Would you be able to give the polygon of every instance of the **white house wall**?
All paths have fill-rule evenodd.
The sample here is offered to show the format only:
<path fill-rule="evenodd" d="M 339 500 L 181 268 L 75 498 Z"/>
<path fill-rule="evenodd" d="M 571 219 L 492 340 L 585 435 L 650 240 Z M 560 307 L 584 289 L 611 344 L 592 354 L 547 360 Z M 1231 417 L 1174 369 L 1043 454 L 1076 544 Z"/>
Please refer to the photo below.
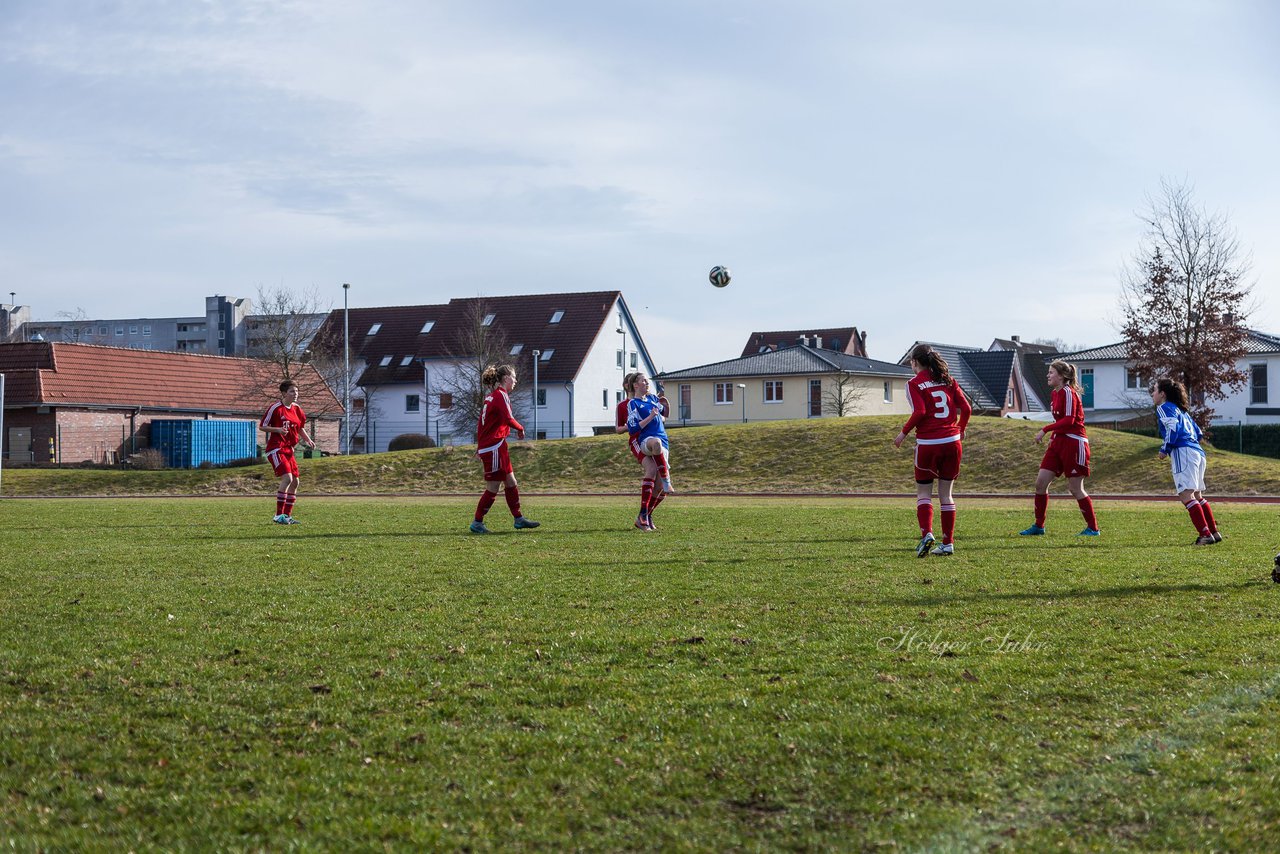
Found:
<path fill-rule="evenodd" d="M 1280 415 L 1248 414 L 1246 410 L 1251 408 L 1280 409 L 1280 354 L 1262 354 L 1240 360 L 1237 365 L 1247 373 L 1253 365 L 1267 363 L 1268 385 L 1268 399 L 1266 403 L 1250 404 L 1250 386 L 1231 393 L 1226 399 L 1211 402 L 1215 413 L 1214 420 L 1221 422 L 1255 424 L 1280 423 Z M 1078 370 L 1093 369 L 1094 389 L 1093 406 L 1085 409 L 1100 409 L 1151 408 L 1146 388 L 1126 389 L 1126 365 L 1118 362 L 1093 362 L 1082 360 L 1076 363 Z"/>

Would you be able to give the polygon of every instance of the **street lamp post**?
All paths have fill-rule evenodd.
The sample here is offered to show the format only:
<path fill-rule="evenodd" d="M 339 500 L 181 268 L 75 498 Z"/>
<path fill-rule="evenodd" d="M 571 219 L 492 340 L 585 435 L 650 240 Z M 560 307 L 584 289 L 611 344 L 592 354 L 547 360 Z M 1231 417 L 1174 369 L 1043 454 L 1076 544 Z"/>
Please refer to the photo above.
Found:
<path fill-rule="evenodd" d="M 742 423 L 747 423 L 746 413 L 745 411 L 746 397 L 745 390 L 747 385 L 740 383 L 736 387 L 741 390 L 742 402 Z"/>
<path fill-rule="evenodd" d="M 344 299 L 344 393 L 343 397 L 344 413 L 343 426 L 342 453 L 346 454 L 350 453 L 350 359 L 350 351 L 348 294 L 350 287 L 350 283 L 343 283 Z"/>
<path fill-rule="evenodd" d="M 422 367 L 424 375 L 423 384 L 423 393 L 424 427 L 426 437 L 430 440 L 429 388 L 429 374 L 427 366 L 427 360 L 424 358 L 419 358 L 418 360 Z"/>
<path fill-rule="evenodd" d="M 536 442 L 537 436 L 538 398 L 538 364 L 541 351 L 536 348 L 531 351 L 533 362 L 533 404 L 532 437 Z"/>

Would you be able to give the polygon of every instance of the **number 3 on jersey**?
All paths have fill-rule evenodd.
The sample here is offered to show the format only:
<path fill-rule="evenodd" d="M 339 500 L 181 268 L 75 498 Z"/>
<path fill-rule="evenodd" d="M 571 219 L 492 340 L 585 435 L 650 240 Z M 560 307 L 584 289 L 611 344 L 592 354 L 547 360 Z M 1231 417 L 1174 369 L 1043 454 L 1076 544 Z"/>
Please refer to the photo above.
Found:
<path fill-rule="evenodd" d="M 945 390 L 933 390 L 931 394 L 935 401 L 936 409 L 934 417 L 940 420 L 945 420 L 950 416 L 949 401 L 949 396 Z"/>

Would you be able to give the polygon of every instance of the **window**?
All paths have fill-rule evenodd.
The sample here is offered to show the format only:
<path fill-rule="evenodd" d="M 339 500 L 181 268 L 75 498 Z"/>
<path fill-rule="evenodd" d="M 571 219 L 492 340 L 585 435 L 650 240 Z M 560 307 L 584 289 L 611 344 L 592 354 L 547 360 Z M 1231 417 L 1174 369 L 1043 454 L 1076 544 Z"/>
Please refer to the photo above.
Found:
<path fill-rule="evenodd" d="M 554 349 L 543 350 L 541 356 L 540 361 L 545 362 L 549 361 L 554 353 Z"/>
<path fill-rule="evenodd" d="M 220 329 L 218 335 L 219 342 L 225 340 L 226 335 L 225 330 Z"/>
<path fill-rule="evenodd" d="M 556 310 L 553 314 L 550 320 L 550 324 L 558 324 L 562 319 L 564 315 L 564 310 Z"/>
<path fill-rule="evenodd" d="M 764 382 L 764 403 L 779 403 L 783 402 L 783 381 L 776 381 L 768 380 Z"/>
<path fill-rule="evenodd" d="M 624 367 L 624 350 L 616 350 L 616 364 L 619 369 Z"/>
<path fill-rule="evenodd" d="M 609 389 L 602 389 L 602 407 L 606 409 L 609 407 Z"/>
<path fill-rule="evenodd" d="M 637 357 L 637 353 L 633 351 L 630 355 L 630 366 L 632 370 L 636 369 L 638 364 Z"/>
<path fill-rule="evenodd" d="M 420 398 L 418 394 L 407 394 L 405 397 L 405 413 L 416 413 L 420 411 Z"/>
<path fill-rule="evenodd" d="M 370 336 L 376 335 L 380 329 L 382 325 L 381 323 L 373 323 L 366 334 Z"/>
<path fill-rule="evenodd" d="M 78 329 L 71 330 L 73 339 L 79 339 L 80 335 L 80 330 Z"/>
<path fill-rule="evenodd" d="M 510 351 L 509 355 L 518 355 L 522 352 L 523 348 L 523 343 L 518 343 L 513 345 Z"/>
<path fill-rule="evenodd" d="M 381 367 L 385 367 L 390 365 L 394 356 L 388 355 L 381 358 L 379 365 Z"/>
<path fill-rule="evenodd" d="M 351 400 L 352 410 L 363 410 L 365 407 L 365 402 L 364 398 L 355 398 Z"/>
<path fill-rule="evenodd" d="M 547 404 L 547 391 L 544 387 L 537 390 L 536 401 L 536 406 L 541 407 L 545 407 Z"/>
<path fill-rule="evenodd" d="M 615 392 L 615 405 L 621 403 L 623 398 L 623 391 L 619 390 Z"/>
<path fill-rule="evenodd" d="M 104 326 L 100 326 L 98 332 L 99 335 L 104 336 L 108 334 L 108 328 Z"/>
<path fill-rule="evenodd" d="M 1134 370 L 1126 367 L 1125 387 L 1130 390 L 1139 389 L 1145 390 L 1147 386 L 1145 379 Z"/>
<path fill-rule="evenodd" d="M 1264 404 L 1268 403 L 1267 390 L 1267 363 L 1250 365 L 1250 404 Z"/>
<path fill-rule="evenodd" d="M 893 389 L 892 382 L 887 381 L 883 383 L 883 399 L 885 403 L 892 403 L 892 391 Z"/>
<path fill-rule="evenodd" d="M 400 366 L 407 366 L 411 364 L 413 360 L 413 357 L 409 355 L 403 357 L 400 363 Z"/>
<path fill-rule="evenodd" d="M 485 315 L 482 321 L 482 326 L 487 327 L 491 326 L 496 319 L 496 315 L 492 313 Z"/>
<path fill-rule="evenodd" d="M 424 324 L 420 331 L 420 334 L 426 334 L 430 332 L 435 324 L 435 320 L 427 320 Z"/>
<path fill-rule="evenodd" d="M 124 333 L 124 327 L 115 327 L 115 336 L 119 337 L 123 337 Z"/>
<path fill-rule="evenodd" d="M 717 405 L 733 403 L 734 391 L 734 385 L 731 383 L 715 383 L 715 402 Z"/>
<path fill-rule="evenodd" d="M 690 384 L 681 384 L 679 388 L 679 417 L 683 420 L 687 420 L 692 417 L 691 410 L 691 404 L 692 388 Z"/>
<path fill-rule="evenodd" d="M 450 409 L 453 405 L 451 393 L 440 393 L 439 398 L 439 409 Z"/>
<path fill-rule="evenodd" d="M 131 325 L 129 328 L 129 334 L 134 335 L 138 334 L 138 325 Z"/>
<path fill-rule="evenodd" d="M 1007 389 L 1006 398 L 1006 406 L 1011 407 L 1015 405 L 1015 396 L 1014 389 L 1011 387 Z"/>
<path fill-rule="evenodd" d="M 820 417 L 822 414 L 822 384 L 820 379 L 810 380 L 809 387 L 809 417 Z"/>
<path fill-rule="evenodd" d="M 152 333 L 152 327 L 149 325 L 142 325 L 142 334 L 145 336 L 150 336 Z"/>
<path fill-rule="evenodd" d="M 93 327 L 87 327 L 83 329 L 83 333 L 86 337 L 93 335 Z"/>

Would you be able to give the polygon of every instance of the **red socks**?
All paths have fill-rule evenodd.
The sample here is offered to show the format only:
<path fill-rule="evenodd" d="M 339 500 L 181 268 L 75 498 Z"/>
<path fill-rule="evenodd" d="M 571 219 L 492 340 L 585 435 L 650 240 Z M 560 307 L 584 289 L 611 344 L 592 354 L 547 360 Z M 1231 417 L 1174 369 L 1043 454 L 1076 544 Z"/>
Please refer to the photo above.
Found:
<path fill-rule="evenodd" d="M 485 515 L 496 501 L 497 494 L 486 489 L 482 493 L 477 505 L 475 513 L 475 521 L 482 522 Z"/>
<path fill-rule="evenodd" d="M 1209 504 L 1206 499 L 1201 499 L 1199 503 L 1201 509 L 1206 523 L 1213 533 L 1217 533 L 1218 529 L 1215 519 Z"/>
<path fill-rule="evenodd" d="M 1035 526 L 1042 528 L 1045 526 L 1048 502 L 1048 493 L 1043 494 L 1036 493 L 1034 498 L 1035 516 Z"/>
<path fill-rule="evenodd" d="M 285 508 L 288 497 L 287 493 L 278 490 L 276 497 L 277 501 L 277 516 L 283 515 L 286 513 Z"/>
<path fill-rule="evenodd" d="M 645 516 L 651 509 L 654 491 L 654 480 L 650 478 L 644 478 L 642 481 L 640 511 L 640 516 Z"/>
<path fill-rule="evenodd" d="M 931 499 L 927 498 L 917 498 L 917 516 L 922 538 L 926 534 L 933 532 L 933 510 Z"/>
<path fill-rule="evenodd" d="M 955 504 L 940 504 L 942 533 L 943 535 L 943 544 L 951 544 L 955 527 L 956 509 Z"/>
<path fill-rule="evenodd" d="M 1192 522 L 1198 532 L 1203 536 L 1211 536 L 1212 531 L 1207 522 L 1202 508 L 1199 502 L 1193 499 L 1184 505 L 1188 512 Z"/>
<path fill-rule="evenodd" d="M 518 487 L 512 486 L 505 489 L 504 494 L 507 505 L 514 518 L 520 518 L 522 515 L 520 505 L 520 499 Z"/>
<path fill-rule="evenodd" d="M 1088 527 L 1095 531 L 1099 530 L 1094 509 L 1092 500 L 1089 495 L 1082 499 L 1078 499 L 1078 505 L 1080 509 Z"/>

